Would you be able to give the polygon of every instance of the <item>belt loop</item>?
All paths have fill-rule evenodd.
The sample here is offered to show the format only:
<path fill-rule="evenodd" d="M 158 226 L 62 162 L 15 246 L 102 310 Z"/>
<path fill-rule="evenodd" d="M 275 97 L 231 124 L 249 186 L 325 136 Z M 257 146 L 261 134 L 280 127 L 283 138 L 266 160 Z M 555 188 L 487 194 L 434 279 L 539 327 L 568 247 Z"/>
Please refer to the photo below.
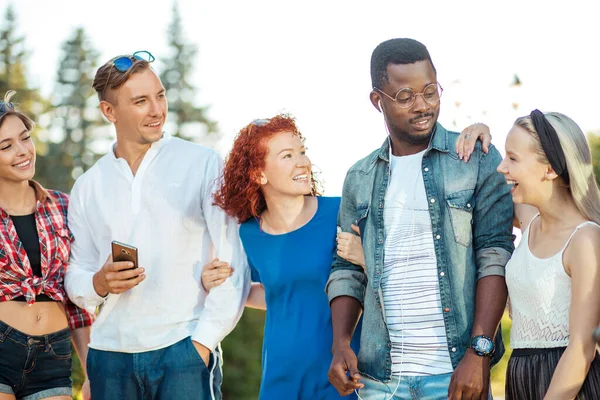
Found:
<path fill-rule="evenodd" d="M 51 346 L 49 338 L 49 335 L 44 335 L 44 340 L 45 352 L 49 352 L 51 350 Z"/>
<path fill-rule="evenodd" d="M 8 324 L 4 324 L 6 325 L 6 329 L 2 332 L 0 332 L 0 342 L 3 342 L 6 337 L 11 333 L 9 332 L 13 329 Z"/>

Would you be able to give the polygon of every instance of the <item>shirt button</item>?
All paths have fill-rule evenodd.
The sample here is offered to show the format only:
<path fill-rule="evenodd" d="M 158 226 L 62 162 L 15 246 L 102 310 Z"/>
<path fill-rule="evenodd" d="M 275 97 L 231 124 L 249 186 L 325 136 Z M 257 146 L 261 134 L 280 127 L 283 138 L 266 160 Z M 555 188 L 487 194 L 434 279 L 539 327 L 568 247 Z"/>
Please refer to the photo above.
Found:
<path fill-rule="evenodd" d="M 388 348 L 390 348 L 392 347 L 391 343 L 388 343 L 387 347 L 388 345 Z"/>
<path fill-rule="evenodd" d="M 444 310 L 445 312 L 449 312 L 450 310 L 450 308 L 445 308 Z"/>
<path fill-rule="evenodd" d="M 444 272 L 440 272 L 440 276 L 443 276 L 441 277 L 445 276 L 445 273 Z"/>
<path fill-rule="evenodd" d="M 454 346 L 451 350 L 452 352 L 456 352 L 457 350 Z"/>
<path fill-rule="evenodd" d="M 379 203 L 379 208 L 383 208 L 384 207 L 383 203 Z"/>
<path fill-rule="evenodd" d="M 424 169 L 425 172 L 428 172 L 429 170 L 428 166 L 427 168 L 426 166 Z"/>
<path fill-rule="evenodd" d="M 30 346 L 32 345 L 36 342 L 35 341 L 33 338 L 29 338 L 27 342 L 29 346 L 30 344 Z"/>
<path fill-rule="evenodd" d="M 379 239 L 378 242 L 379 244 L 383 244 L 383 239 Z"/>
<path fill-rule="evenodd" d="M 430 201 L 430 203 L 433 203 L 431 204 L 435 203 L 435 199 L 433 198 L 431 198 Z"/>
<path fill-rule="evenodd" d="M 437 236 L 436 234 L 436 240 L 442 239 L 440 238 L 442 237 L 438 234 Z"/>
<path fill-rule="evenodd" d="M 467 205 L 467 208 L 471 208 L 471 204 L 469 202 Z"/>

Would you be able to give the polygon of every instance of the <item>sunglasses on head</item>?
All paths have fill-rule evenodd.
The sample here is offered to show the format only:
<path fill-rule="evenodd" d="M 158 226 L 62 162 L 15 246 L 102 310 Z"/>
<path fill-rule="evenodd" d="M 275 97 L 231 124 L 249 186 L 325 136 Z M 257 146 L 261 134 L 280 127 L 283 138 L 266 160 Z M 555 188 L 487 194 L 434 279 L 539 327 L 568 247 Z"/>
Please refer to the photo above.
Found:
<path fill-rule="evenodd" d="M 5 103 L 4 101 L 0 101 L 0 114 L 3 114 L 9 111 L 14 110 L 14 104 L 11 102 Z"/>
<path fill-rule="evenodd" d="M 262 126 L 268 124 L 270 121 L 270 119 L 256 119 L 251 122 L 251 125 L 258 126 Z"/>
<path fill-rule="evenodd" d="M 149 63 L 154 62 L 155 58 L 150 52 L 146 51 L 135 51 L 132 55 L 128 56 L 121 56 L 117 58 L 113 61 L 113 65 L 117 70 L 121 72 L 125 72 L 130 69 L 136 60 L 145 61 Z"/>

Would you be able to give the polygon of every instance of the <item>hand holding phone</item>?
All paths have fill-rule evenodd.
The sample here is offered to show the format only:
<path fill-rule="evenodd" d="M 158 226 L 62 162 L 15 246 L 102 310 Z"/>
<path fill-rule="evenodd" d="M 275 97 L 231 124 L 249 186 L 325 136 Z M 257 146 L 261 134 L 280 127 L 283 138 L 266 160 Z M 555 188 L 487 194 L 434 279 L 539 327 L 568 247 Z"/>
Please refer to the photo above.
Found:
<path fill-rule="evenodd" d="M 139 267 L 137 253 L 137 249 L 130 245 L 114 241 L 112 244 L 112 251 L 102 268 L 93 275 L 93 284 L 95 292 L 102 297 L 106 297 L 109 293 L 118 294 L 122 293 L 136 286 L 145 279 L 144 269 Z"/>
<path fill-rule="evenodd" d="M 111 245 L 112 247 L 112 258 L 114 262 L 128 261 L 133 263 L 133 267 L 128 269 L 134 269 L 138 267 L 138 251 L 136 247 L 120 242 L 116 241 L 112 241 Z"/>

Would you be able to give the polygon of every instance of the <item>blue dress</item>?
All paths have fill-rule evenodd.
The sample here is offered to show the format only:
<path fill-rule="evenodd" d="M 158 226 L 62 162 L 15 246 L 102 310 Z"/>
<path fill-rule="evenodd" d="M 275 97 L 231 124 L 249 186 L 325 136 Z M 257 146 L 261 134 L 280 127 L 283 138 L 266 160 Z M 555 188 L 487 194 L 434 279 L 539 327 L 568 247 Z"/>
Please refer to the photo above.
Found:
<path fill-rule="evenodd" d="M 340 197 L 318 197 L 318 210 L 309 222 L 297 230 L 282 235 L 271 235 L 262 231 L 257 220 L 251 218 L 240 226 L 240 235 L 251 268 L 253 281 L 262 283 L 265 289 L 267 307 L 262 356 L 262 376 L 260 392 L 260 400 L 327 399 L 356 399 L 355 395 L 341 397 L 335 388 L 329 383 L 327 374 L 332 358 L 332 331 L 331 314 L 325 288 L 334 254 L 338 211 L 340 203 Z M 356 328 L 352 348 L 357 351 L 360 328 Z"/>

